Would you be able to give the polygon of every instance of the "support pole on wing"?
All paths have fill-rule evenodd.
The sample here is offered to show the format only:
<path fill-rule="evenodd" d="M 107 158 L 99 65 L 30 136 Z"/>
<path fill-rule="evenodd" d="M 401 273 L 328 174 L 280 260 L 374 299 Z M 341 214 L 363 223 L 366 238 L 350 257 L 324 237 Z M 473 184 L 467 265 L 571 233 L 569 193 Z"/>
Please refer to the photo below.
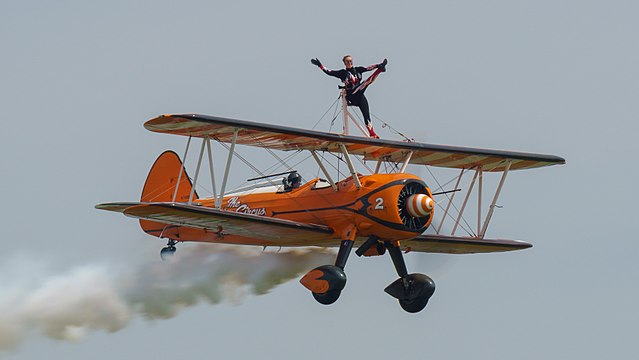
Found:
<path fill-rule="evenodd" d="M 349 135 L 349 117 L 353 122 L 366 137 L 370 137 L 368 133 L 362 126 L 358 120 L 354 118 L 352 114 L 348 110 L 348 105 L 346 97 L 347 91 L 345 88 L 341 90 L 342 105 L 343 121 L 343 135 Z"/>
<path fill-rule="evenodd" d="M 458 216 L 456 220 L 456 222 L 450 235 L 454 235 L 461 219 L 466 206 L 472 192 L 474 185 L 475 182 L 478 176 L 479 171 L 477 168 L 471 181 L 470 185 L 463 203 Z"/>
<path fill-rule="evenodd" d="M 198 159 L 195 175 L 191 189 L 189 197 L 188 204 L 191 205 L 194 196 L 197 183 L 201 166 L 201 164 L 207 139 L 203 139 L 202 142 L 201 148 Z"/>
<path fill-rule="evenodd" d="M 229 150 L 225 171 L 219 197 L 215 204 L 218 209 L 221 208 L 229 173 L 230 173 L 230 167 L 232 159 L 234 154 L 234 150 L 237 140 L 238 133 L 239 129 L 235 128 L 231 144 Z"/>
<path fill-rule="evenodd" d="M 349 115 L 347 106 L 346 93 L 346 89 L 342 89 L 341 92 L 342 105 L 343 121 L 343 134 L 345 135 L 349 135 L 349 128 L 348 117 Z"/>
<path fill-rule="evenodd" d="M 487 228 L 491 218 L 499 196 L 502 188 L 505 182 L 506 177 L 510 169 L 512 162 L 513 161 L 509 160 L 507 162 L 497 189 L 492 201 L 487 215 L 482 228 L 478 235 L 479 238 L 484 238 Z"/>
<path fill-rule="evenodd" d="M 315 150 L 310 150 L 311 153 L 313 157 L 324 174 L 334 190 L 337 191 L 338 189 L 334 181 L 325 167 L 317 155 Z"/>
<path fill-rule="evenodd" d="M 213 197 L 214 201 L 215 202 L 217 198 L 217 194 L 216 187 L 214 170 L 212 154 L 210 142 L 210 138 L 206 135 L 205 139 L 207 147 L 208 156 L 210 173 L 212 184 Z"/>
<path fill-rule="evenodd" d="M 179 173 L 174 194 L 172 198 L 172 202 L 175 202 L 181 180 L 182 175 L 184 171 L 184 163 L 185 163 L 189 148 L 192 136 L 189 136 L 183 159 L 183 162 L 181 167 Z"/>
<path fill-rule="evenodd" d="M 439 234 L 442 228 L 444 222 L 446 218 L 451 205 L 453 200 L 456 193 L 457 192 L 453 192 L 453 193 L 449 199 L 448 203 L 446 207 L 441 221 L 436 231 L 437 234 Z M 460 182 L 464 173 L 465 169 L 462 169 L 457 179 L 454 189 L 458 189 L 459 187 Z"/>
<path fill-rule="evenodd" d="M 340 143 L 339 146 L 343 155 L 344 155 L 346 161 L 349 168 L 351 174 L 358 190 L 359 188 L 360 190 L 361 186 L 362 186 L 358 176 L 345 145 L 342 143 Z"/>

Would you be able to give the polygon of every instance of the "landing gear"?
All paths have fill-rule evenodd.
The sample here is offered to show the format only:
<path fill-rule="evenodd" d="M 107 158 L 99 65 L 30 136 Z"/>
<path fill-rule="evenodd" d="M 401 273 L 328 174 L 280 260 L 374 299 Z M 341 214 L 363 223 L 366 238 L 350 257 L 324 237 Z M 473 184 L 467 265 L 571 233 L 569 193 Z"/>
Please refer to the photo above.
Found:
<path fill-rule="evenodd" d="M 346 274 L 343 270 L 353 245 L 353 240 L 343 240 L 340 247 L 336 260 L 335 265 L 326 265 L 320 266 L 308 272 L 300 281 L 301 284 L 311 291 L 315 300 L 324 305 L 329 305 L 337 301 L 342 291 L 346 284 Z"/>
<path fill-rule="evenodd" d="M 424 296 L 420 297 L 418 297 L 413 300 L 399 300 L 399 303 L 402 308 L 403 309 L 407 312 L 411 313 L 415 313 L 419 312 L 424 309 L 428 302 L 429 298 Z"/>
<path fill-rule="evenodd" d="M 379 249 L 380 239 L 372 235 L 355 251 L 358 256 L 366 255 L 368 251 L 373 250 L 380 256 L 387 248 L 396 270 L 400 278 L 395 281 L 385 288 L 385 292 L 399 300 L 400 306 L 409 313 L 417 313 L 424 309 L 435 290 L 435 283 L 430 277 L 418 273 L 408 274 L 401 249 L 398 241 L 384 241 L 384 249 Z M 346 284 L 346 276 L 343 270 L 353 246 L 354 240 L 342 240 L 336 260 L 335 265 L 326 265 L 320 266 L 308 272 L 300 281 L 305 287 L 311 291 L 315 300 L 324 305 L 328 305 L 337 301 Z"/>
<path fill-rule="evenodd" d="M 160 252 L 160 256 L 163 261 L 167 261 L 168 260 L 175 254 L 177 241 L 170 239 L 168 242 L 166 247 L 162 248 Z"/>
<path fill-rule="evenodd" d="M 385 292 L 398 299 L 401 307 L 406 311 L 412 313 L 417 313 L 424 309 L 435 290 L 435 283 L 431 278 L 423 274 L 416 273 L 408 274 L 401 250 L 398 243 L 385 242 L 385 245 L 388 250 L 396 270 L 400 278 L 395 281 L 385 288 Z"/>
<path fill-rule="evenodd" d="M 313 296 L 315 300 L 321 304 L 325 305 L 329 305 L 332 304 L 337 301 L 337 300 L 341 294 L 341 290 L 331 290 L 321 294 L 313 292 L 312 293 Z"/>

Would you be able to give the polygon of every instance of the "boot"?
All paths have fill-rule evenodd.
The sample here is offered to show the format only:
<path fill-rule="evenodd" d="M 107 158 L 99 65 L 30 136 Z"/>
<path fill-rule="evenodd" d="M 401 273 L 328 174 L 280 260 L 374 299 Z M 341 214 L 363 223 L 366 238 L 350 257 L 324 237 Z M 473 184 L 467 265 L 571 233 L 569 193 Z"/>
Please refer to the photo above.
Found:
<path fill-rule="evenodd" d="M 380 138 L 375 132 L 373 128 L 372 124 L 369 123 L 367 126 L 369 132 L 369 136 L 372 138 L 380 139 L 378 138 Z"/>

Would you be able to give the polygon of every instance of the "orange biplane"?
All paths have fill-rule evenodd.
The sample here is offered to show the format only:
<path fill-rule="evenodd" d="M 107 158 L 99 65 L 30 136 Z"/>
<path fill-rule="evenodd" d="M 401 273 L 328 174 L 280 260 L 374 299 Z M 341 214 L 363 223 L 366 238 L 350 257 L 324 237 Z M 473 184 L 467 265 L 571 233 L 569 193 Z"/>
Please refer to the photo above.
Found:
<path fill-rule="evenodd" d="M 321 304 L 331 304 L 337 300 L 346 284 L 345 264 L 354 245 L 358 256 L 378 256 L 388 251 L 400 277 L 384 290 L 399 301 L 401 307 L 408 312 L 420 312 L 436 289 L 433 280 L 426 275 L 408 272 L 402 254 L 408 251 L 457 254 L 511 251 L 532 247 L 529 243 L 513 240 L 489 240 L 484 236 L 508 171 L 533 168 L 566 163 L 561 157 L 546 155 L 478 149 L 379 139 L 301 129 L 204 115 L 187 114 L 183 115 L 163 115 L 148 121 L 144 126 L 150 131 L 189 137 L 185 158 L 192 138 L 203 138 L 194 179 L 190 179 L 178 155 L 170 150 L 160 155 L 151 169 L 143 189 L 140 202 L 108 203 L 97 205 L 98 209 L 120 212 L 127 216 L 139 219 L 143 231 L 150 235 L 168 240 L 168 245 L 160 251 L 163 258 L 175 252 L 177 243 L 187 241 L 283 247 L 317 246 L 322 247 L 339 247 L 335 263 L 318 267 L 309 271 L 300 281 Z M 226 186 L 236 145 L 247 145 L 271 150 L 292 151 L 308 151 L 325 177 L 313 179 L 303 184 L 300 175 L 291 169 L 285 173 L 262 176 L 251 180 L 268 179 L 276 175 L 288 174 L 281 182 L 269 180 L 227 193 Z M 454 168 L 460 171 L 453 191 L 439 191 L 447 197 L 446 206 L 434 203 L 432 191 L 421 178 L 405 172 L 409 164 Z M 478 191 L 478 231 L 467 236 L 454 235 L 476 182 Z M 481 195 L 484 172 L 502 172 L 501 177 L 483 223 L 481 213 Z M 224 144 L 229 150 L 220 191 L 216 187 L 210 140 Z M 195 190 L 205 149 L 208 153 L 213 196 L 200 198 Z M 332 153 L 347 165 L 349 173 L 336 182 L 319 154 Z M 456 218 L 449 212 L 456 192 L 464 173 L 474 174 Z M 353 159 L 376 162 L 376 169 L 362 175 L 356 169 Z M 423 234 L 433 220 L 437 204 L 444 210 L 432 234 Z M 453 218 L 455 224 L 450 234 L 441 234 L 441 227 L 447 217 Z"/>

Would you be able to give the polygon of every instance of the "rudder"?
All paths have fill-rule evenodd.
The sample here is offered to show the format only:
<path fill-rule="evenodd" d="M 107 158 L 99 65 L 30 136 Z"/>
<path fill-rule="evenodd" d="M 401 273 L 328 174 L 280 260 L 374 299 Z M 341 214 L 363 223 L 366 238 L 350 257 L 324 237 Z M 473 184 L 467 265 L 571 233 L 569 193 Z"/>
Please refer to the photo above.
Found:
<path fill-rule="evenodd" d="M 178 155 L 174 151 L 167 150 L 158 157 L 151 168 L 142 191 L 141 202 L 186 202 L 189 200 L 192 184 Z M 181 182 L 177 188 L 177 195 L 175 189 L 179 177 Z M 197 193 L 194 193 L 194 199 L 198 198 Z"/>
<path fill-rule="evenodd" d="M 141 202 L 188 202 L 192 186 L 191 182 L 179 157 L 175 152 L 168 150 L 159 155 L 150 170 L 143 188 L 141 198 Z M 150 235 L 162 238 L 174 238 L 178 230 L 173 227 L 169 227 L 165 224 L 146 220 L 140 220 L 140 225 L 144 232 Z M 178 178 L 180 178 L 180 184 L 175 191 Z M 194 199 L 198 198 L 197 193 L 194 193 Z"/>

